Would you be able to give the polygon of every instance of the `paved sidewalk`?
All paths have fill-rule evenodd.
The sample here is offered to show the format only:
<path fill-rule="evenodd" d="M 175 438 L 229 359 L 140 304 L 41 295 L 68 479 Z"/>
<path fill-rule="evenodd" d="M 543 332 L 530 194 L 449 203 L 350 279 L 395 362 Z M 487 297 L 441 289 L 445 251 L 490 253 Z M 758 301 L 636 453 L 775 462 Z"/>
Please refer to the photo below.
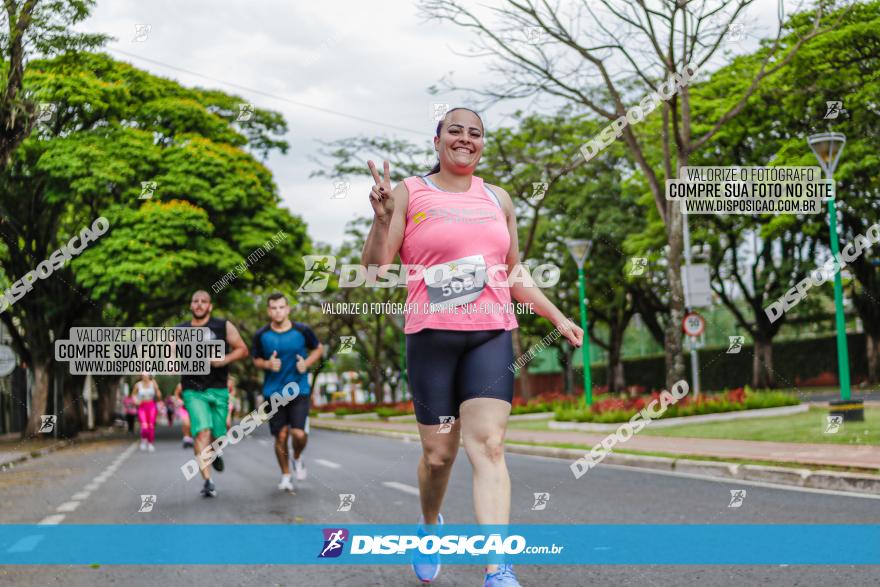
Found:
<path fill-rule="evenodd" d="M 0 468 L 2 468 L 9 463 L 15 463 L 24 460 L 29 456 L 28 453 L 14 451 L 10 452 L 6 452 L 0 451 Z"/>
<path fill-rule="evenodd" d="M 809 465 L 849 467 L 880 470 L 880 445 L 811 444 L 718 439 L 647 436 L 636 435 L 620 447 L 630 450 L 702 457 L 794 463 Z M 541 444 L 560 443 L 593 446 L 601 442 L 608 434 L 576 431 L 532 430 L 508 429 L 506 440 Z M 415 423 L 405 423 L 374 421 L 354 421 L 338 419 L 310 419 L 314 426 L 344 429 L 366 428 L 411 433 L 418 433 Z"/>
<path fill-rule="evenodd" d="M 110 438 L 129 438 L 124 432 L 112 426 L 108 426 L 93 430 L 80 432 L 74 439 L 46 437 L 33 437 L 22 439 L 20 433 L 3 434 L 0 438 L 0 470 L 4 470 L 29 459 L 36 458 L 67 447 L 73 444 L 105 439 Z"/>

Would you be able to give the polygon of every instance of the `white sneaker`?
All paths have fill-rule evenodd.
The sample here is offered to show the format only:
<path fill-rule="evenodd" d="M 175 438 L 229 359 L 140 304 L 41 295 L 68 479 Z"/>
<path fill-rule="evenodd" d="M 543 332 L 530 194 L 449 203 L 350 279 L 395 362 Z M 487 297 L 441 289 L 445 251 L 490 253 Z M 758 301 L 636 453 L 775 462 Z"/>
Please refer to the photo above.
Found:
<path fill-rule="evenodd" d="M 150 452 L 154 452 L 155 450 L 155 448 L 153 444 L 151 442 L 148 446 L 148 451 Z"/>
<path fill-rule="evenodd" d="M 304 464 L 302 457 L 299 459 L 294 461 L 294 465 L 296 477 L 297 481 L 304 481 L 307 477 L 307 471 Z"/>
<path fill-rule="evenodd" d="M 283 475 L 281 482 L 278 486 L 278 489 L 282 491 L 293 491 L 294 488 L 291 482 L 289 475 Z"/>
<path fill-rule="evenodd" d="M 147 450 L 147 441 L 142 439 L 140 442 L 139 450 L 143 451 Z"/>

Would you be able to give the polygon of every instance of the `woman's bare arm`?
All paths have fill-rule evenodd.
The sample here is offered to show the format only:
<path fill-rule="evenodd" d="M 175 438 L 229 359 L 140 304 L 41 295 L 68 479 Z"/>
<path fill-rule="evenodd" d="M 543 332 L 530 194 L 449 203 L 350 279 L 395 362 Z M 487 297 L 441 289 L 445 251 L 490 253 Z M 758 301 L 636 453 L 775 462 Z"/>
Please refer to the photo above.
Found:
<path fill-rule="evenodd" d="M 499 187 L 489 185 L 490 189 L 500 196 L 500 202 L 505 215 L 510 236 L 510 246 L 507 257 L 508 278 L 515 273 L 517 277 L 510 286 L 511 297 L 521 303 L 530 304 L 535 313 L 547 319 L 566 337 L 573 346 L 580 347 L 583 339 L 583 331 L 563 314 L 544 294 L 534 282 L 528 268 L 520 263 L 517 226 L 515 211 L 511 198 L 507 192 Z"/>
<path fill-rule="evenodd" d="M 408 190 L 402 181 L 392 191 L 389 179 L 390 173 L 388 161 L 384 162 L 384 178 L 380 178 L 374 164 L 370 161 L 369 166 L 375 182 L 370 194 L 370 198 L 374 213 L 374 218 L 363 248 L 361 260 L 363 265 L 384 265 L 392 263 L 398 253 L 403 240 L 406 222 L 405 216 L 408 204 Z"/>

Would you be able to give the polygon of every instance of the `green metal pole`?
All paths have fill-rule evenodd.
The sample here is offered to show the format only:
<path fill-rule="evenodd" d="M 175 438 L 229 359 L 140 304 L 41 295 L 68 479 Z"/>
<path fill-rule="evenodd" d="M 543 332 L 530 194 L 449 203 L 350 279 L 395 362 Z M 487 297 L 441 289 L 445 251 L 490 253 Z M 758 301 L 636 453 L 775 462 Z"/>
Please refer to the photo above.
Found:
<path fill-rule="evenodd" d="M 360 380 L 362 374 L 367 376 L 367 373 L 362 353 L 358 352 L 359 359 L 360 371 L 358 374 L 358 379 Z M 352 388 L 352 395 L 351 399 L 352 403 L 356 403 L 356 390 Z M 368 403 L 371 397 L 371 393 L 369 389 L 369 384 L 367 384 L 366 394 Z"/>
<path fill-rule="evenodd" d="M 584 332 L 582 350 L 582 354 L 584 377 L 584 386 L 585 392 L 584 397 L 586 406 L 592 406 L 591 368 L 590 370 L 590 346 L 588 332 L 587 311 L 585 297 L 585 277 L 583 268 L 578 268 L 581 327 Z"/>
<path fill-rule="evenodd" d="M 841 271 L 836 271 L 834 278 L 834 292 L 839 378 L 841 389 L 841 400 L 850 400 L 850 371 L 848 357 L 848 348 L 846 336 L 846 326 L 843 302 Z M 834 256 L 839 257 L 839 239 L 838 235 L 835 203 L 836 195 L 836 185 L 833 182 L 834 198 L 828 201 L 831 249 Z M 828 177 L 833 180 L 833 176 Z"/>

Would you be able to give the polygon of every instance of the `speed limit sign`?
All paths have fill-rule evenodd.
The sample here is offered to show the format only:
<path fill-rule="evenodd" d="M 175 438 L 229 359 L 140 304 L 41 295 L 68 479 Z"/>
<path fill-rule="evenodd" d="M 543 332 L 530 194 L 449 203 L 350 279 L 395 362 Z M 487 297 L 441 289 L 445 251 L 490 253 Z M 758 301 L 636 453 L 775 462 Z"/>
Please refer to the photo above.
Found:
<path fill-rule="evenodd" d="M 691 312 L 686 315 L 683 320 L 682 327 L 685 334 L 692 337 L 696 337 L 700 335 L 704 332 L 706 324 L 705 320 L 702 316 L 695 312 Z"/>

